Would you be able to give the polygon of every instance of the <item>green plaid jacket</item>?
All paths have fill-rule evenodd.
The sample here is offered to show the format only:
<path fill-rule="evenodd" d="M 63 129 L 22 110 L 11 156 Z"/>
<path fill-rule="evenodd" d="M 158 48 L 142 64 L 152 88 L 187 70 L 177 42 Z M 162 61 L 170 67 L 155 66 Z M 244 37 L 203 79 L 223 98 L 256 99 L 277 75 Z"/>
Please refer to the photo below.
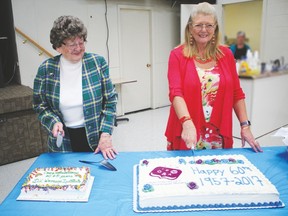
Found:
<path fill-rule="evenodd" d="M 117 94 L 109 76 L 109 71 L 108 66 L 104 58 L 95 54 L 85 53 L 82 62 L 82 80 L 83 102 L 83 110 L 85 122 L 85 126 L 87 138 L 90 148 L 94 150 L 97 148 L 101 131 L 112 134 L 116 113 Z M 48 147 L 50 152 L 67 152 L 72 151 L 68 132 L 63 121 L 63 116 L 59 108 L 60 80 L 60 54 L 43 62 L 38 69 L 36 77 L 34 80 L 33 101 L 33 108 L 37 113 L 41 123 L 48 132 Z M 56 145 L 56 138 L 54 138 L 51 132 L 55 123 L 62 122 L 64 126 L 65 134 L 62 145 L 59 149 Z"/>

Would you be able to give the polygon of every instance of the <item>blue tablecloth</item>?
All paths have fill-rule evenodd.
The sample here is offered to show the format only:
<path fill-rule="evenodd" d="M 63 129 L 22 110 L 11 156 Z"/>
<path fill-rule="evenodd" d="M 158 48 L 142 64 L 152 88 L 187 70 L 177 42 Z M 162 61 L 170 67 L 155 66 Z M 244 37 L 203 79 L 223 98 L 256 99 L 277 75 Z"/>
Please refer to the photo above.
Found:
<path fill-rule="evenodd" d="M 116 216 L 140 215 L 140 213 L 133 212 L 132 204 L 133 198 L 132 194 L 133 172 L 133 166 L 138 163 L 141 159 L 148 158 L 184 156 L 192 156 L 190 151 L 167 151 L 163 152 L 121 152 L 115 160 L 111 162 L 118 169 L 116 172 L 110 171 L 96 165 L 89 165 L 78 162 L 78 160 L 93 160 L 95 161 L 103 159 L 100 154 L 96 155 L 89 153 L 48 153 L 40 155 L 4 201 L 0 207 L 0 215 L 4 216 L 8 215 L 15 216 L 19 215 L 24 216 L 43 216 L 47 215 L 52 216 L 64 215 L 75 216 L 96 216 L 101 215 L 110 216 Z M 87 203 L 45 202 L 25 201 L 16 201 L 25 178 L 34 168 L 43 167 L 83 166 L 83 165 L 91 167 L 91 172 L 95 179 L 89 200 Z M 277 215 L 288 215 L 288 153 L 286 147 L 271 147 L 269 148 L 264 148 L 264 153 L 255 153 L 248 149 L 210 150 L 197 151 L 195 155 L 213 155 L 236 154 L 243 154 L 264 173 L 277 188 L 280 193 L 281 200 L 285 203 L 286 207 L 277 209 L 240 210 L 218 211 L 185 212 L 177 213 L 179 215 L 239 215 L 243 216 L 250 215 L 272 216 Z M 175 213 L 145 213 L 145 215 L 174 215 Z"/>

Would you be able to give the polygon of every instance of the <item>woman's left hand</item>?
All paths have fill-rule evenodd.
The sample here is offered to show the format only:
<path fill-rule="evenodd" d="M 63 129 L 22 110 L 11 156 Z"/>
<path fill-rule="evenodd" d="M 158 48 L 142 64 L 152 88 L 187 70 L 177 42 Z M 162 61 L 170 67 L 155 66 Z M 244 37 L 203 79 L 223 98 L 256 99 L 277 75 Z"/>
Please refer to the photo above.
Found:
<path fill-rule="evenodd" d="M 114 147 L 113 148 L 112 142 L 112 138 L 110 134 L 106 133 L 102 133 L 100 137 L 99 143 L 97 149 L 96 147 L 95 153 L 101 152 L 103 156 L 107 161 L 108 157 L 110 159 L 115 159 L 118 153 Z"/>
<path fill-rule="evenodd" d="M 254 138 L 250 129 L 250 127 L 243 127 L 245 128 L 241 128 L 241 133 L 242 147 L 246 146 L 245 145 L 245 142 L 249 142 L 247 143 L 252 147 L 255 152 L 263 152 L 263 151 L 260 146 L 259 144 Z"/>

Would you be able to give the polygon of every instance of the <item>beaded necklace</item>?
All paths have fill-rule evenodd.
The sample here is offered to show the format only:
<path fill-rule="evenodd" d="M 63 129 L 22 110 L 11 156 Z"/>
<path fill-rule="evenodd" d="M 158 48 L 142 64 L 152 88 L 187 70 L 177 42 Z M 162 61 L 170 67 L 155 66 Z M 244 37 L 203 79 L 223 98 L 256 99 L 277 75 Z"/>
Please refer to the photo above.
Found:
<path fill-rule="evenodd" d="M 203 64 L 209 63 L 210 62 L 214 60 L 211 58 L 208 59 L 199 57 L 200 56 L 195 56 L 193 57 L 196 62 Z"/>

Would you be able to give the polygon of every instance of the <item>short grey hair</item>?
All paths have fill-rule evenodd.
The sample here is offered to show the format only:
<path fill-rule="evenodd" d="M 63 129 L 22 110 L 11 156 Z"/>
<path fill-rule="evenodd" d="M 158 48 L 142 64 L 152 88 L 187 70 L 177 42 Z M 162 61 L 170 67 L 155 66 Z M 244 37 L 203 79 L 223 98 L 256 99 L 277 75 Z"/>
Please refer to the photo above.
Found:
<path fill-rule="evenodd" d="M 69 16 L 61 16 L 54 21 L 53 26 L 50 32 L 50 41 L 52 45 L 53 49 L 59 48 L 63 43 L 64 45 L 64 40 L 68 39 L 72 39 L 76 37 L 79 37 L 86 41 L 87 35 L 87 30 L 83 23 L 79 18 L 72 16 L 67 15 Z"/>
<path fill-rule="evenodd" d="M 238 31 L 237 34 L 237 38 L 239 36 L 243 36 L 245 39 L 246 35 L 244 31 Z"/>

